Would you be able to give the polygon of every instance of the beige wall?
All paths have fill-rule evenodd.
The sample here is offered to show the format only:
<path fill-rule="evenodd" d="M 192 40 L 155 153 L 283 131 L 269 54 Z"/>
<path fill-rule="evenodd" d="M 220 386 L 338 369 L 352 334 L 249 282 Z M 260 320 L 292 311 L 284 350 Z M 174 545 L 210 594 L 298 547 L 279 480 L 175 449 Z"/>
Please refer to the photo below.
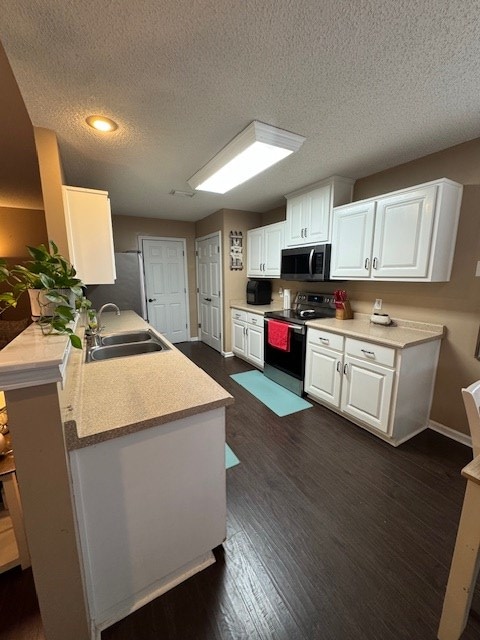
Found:
<path fill-rule="evenodd" d="M 0 258 L 6 258 L 9 265 L 17 264 L 30 258 L 26 246 L 36 246 L 47 241 L 47 235 L 44 214 L 43 210 L 36 210 L 20 208 L 0 207 Z M 31 313 L 28 295 L 24 294 L 19 300 L 16 308 L 9 308 L 0 315 L 3 320 L 11 320 L 29 317 Z M 7 290 L 8 286 L 4 285 L 0 290 Z"/>
<path fill-rule="evenodd" d="M 142 217 L 112 215 L 112 221 L 115 251 L 139 250 L 138 236 L 186 238 L 186 251 L 188 278 L 190 325 L 191 337 L 197 336 L 198 329 L 196 289 L 195 258 L 195 223 Z"/>
<path fill-rule="evenodd" d="M 32 124 L 16 81 L 5 52 L 0 42 L 0 85 L 1 89 L 0 112 L 0 188 L 0 206 L 11 207 L 21 207 L 33 209 L 41 209 L 43 205 L 38 166 Z"/>
<path fill-rule="evenodd" d="M 62 191 L 63 173 L 56 135 L 54 131 L 43 128 L 35 127 L 34 130 L 43 196 L 46 223 L 49 240 L 54 240 L 61 254 L 71 260 L 69 252 Z"/>
<path fill-rule="evenodd" d="M 286 204 L 261 214 L 261 226 L 264 226 L 275 223 L 285 221 L 286 217 Z"/>

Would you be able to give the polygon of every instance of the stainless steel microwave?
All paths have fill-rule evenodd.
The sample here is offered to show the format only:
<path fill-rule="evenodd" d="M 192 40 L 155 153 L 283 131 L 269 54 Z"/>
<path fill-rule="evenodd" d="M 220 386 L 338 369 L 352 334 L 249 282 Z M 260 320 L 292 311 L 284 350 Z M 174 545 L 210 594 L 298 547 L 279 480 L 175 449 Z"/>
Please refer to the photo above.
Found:
<path fill-rule="evenodd" d="M 309 246 L 287 249 L 282 250 L 281 263 L 281 278 L 286 280 L 309 281 L 325 281 L 330 279 L 331 244 L 321 244 L 319 245 Z"/>

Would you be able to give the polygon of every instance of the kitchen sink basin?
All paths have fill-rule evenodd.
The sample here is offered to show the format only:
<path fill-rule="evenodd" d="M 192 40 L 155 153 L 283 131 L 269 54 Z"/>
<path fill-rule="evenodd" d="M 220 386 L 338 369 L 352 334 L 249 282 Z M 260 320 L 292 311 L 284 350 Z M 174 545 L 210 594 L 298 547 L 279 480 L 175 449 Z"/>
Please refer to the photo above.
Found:
<path fill-rule="evenodd" d="M 150 330 L 144 330 L 143 331 L 127 332 L 96 337 L 96 341 L 87 350 L 86 361 L 90 362 L 131 356 L 157 352 L 166 351 L 171 348 Z"/>
<path fill-rule="evenodd" d="M 155 339 L 152 333 L 147 330 L 143 330 L 139 331 L 135 331 L 113 334 L 102 336 L 100 336 L 100 342 L 102 346 L 111 345 L 130 343 L 143 342 L 153 340 Z"/>

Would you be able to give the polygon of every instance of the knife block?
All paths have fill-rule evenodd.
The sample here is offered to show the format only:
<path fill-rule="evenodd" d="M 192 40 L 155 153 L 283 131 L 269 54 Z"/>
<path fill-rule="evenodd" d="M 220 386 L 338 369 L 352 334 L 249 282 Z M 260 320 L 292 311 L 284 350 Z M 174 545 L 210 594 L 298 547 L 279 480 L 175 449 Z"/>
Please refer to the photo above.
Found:
<path fill-rule="evenodd" d="M 341 320 L 353 319 L 353 312 L 351 308 L 350 304 L 351 303 L 347 300 L 342 303 L 343 307 L 342 308 L 338 308 L 336 309 L 335 318 Z"/>

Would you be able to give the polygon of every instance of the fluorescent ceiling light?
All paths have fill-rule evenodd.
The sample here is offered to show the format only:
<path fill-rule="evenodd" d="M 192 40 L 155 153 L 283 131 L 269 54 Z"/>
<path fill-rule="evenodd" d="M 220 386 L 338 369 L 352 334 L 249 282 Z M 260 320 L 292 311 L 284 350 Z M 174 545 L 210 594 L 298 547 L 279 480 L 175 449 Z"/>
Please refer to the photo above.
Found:
<path fill-rule="evenodd" d="M 230 142 L 211 160 L 187 181 L 193 189 L 223 194 L 273 165 L 300 148 L 304 141 L 305 137 L 257 121 L 253 122 Z"/>

